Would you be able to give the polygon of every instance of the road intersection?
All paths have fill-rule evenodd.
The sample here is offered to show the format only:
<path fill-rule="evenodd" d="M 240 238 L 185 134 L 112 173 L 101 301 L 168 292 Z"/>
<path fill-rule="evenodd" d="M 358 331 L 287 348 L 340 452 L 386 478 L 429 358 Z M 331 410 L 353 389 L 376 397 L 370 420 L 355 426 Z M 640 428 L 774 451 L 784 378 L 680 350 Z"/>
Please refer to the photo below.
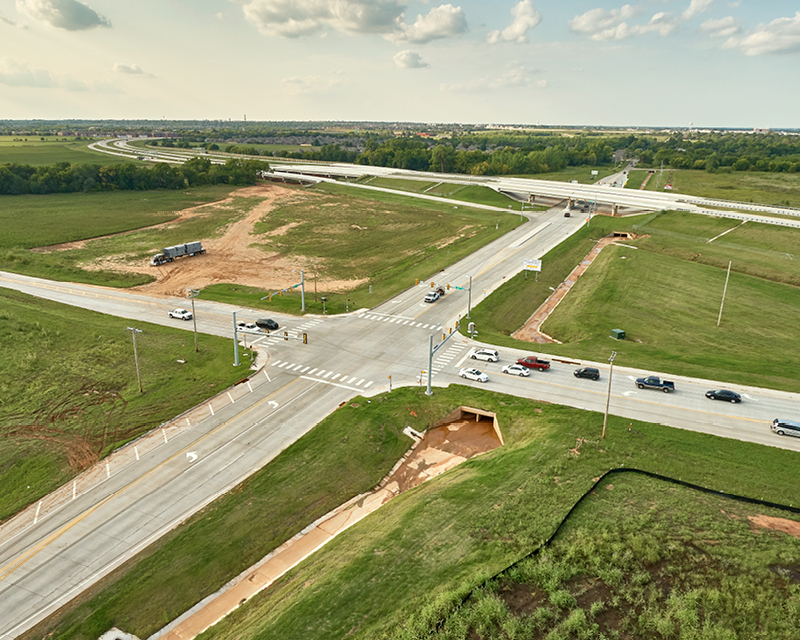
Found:
<path fill-rule="evenodd" d="M 538 259 L 577 230 L 584 222 L 553 210 L 535 215 L 533 219 L 434 276 L 436 285 L 451 285 L 444 298 L 431 305 L 421 301 L 431 284 L 430 278 L 371 309 L 360 309 L 342 316 L 280 317 L 280 335 L 248 335 L 264 355 L 251 378 L 210 402 L 204 410 L 164 428 L 163 442 L 141 454 L 126 447 L 113 469 L 46 510 L 29 509 L 0 528 L 0 640 L 15 638 L 159 537 L 260 468 L 344 402 L 354 398 L 389 391 L 389 376 L 393 385 L 420 385 L 427 367 L 430 335 L 436 345 L 452 332 L 468 310 L 522 269 L 524 259 Z M 740 404 L 709 402 L 702 394 L 717 383 L 671 375 L 679 391 L 666 395 L 637 389 L 631 379 L 649 373 L 616 365 L 611 390 L 611 414 L 654 422 L 800 451 L 800 440 L 775 436 L 766 427 L 775 416 L 800 416 L 800 395 L 734 386 L 746 399 Z M 552 369 L 523 378 L 502 374 L 499 369 L 525 352 L 505 348 L 498 363 L 479 363 L 489 377 L 486 389 L 602 412 L 606 401 L 607 364 L 554 359 Z M 87 285 L 54 282 L 0 272 L 0 286 L 135 321 L 172 325 L 191 331 L 191 324 L 168 319 L 168 309 L 185 305 L 185 300 L 156 298 L 137 293 Z M 433 356 L 434 385 L 473 384 L 458 377 L 458 368 L 475 363 L 468 357 L 480 343 L 456 334 Z M 195 298 L 198 329 L 204 333 L 232 337 L 234 307 Z M 572 377 L 573 368 L 584 365 L 597 366 L 602 374 L 600 382 Z M 281 339 L 284 327 L 293 339 L 308 332 L 309 342 Z"/>

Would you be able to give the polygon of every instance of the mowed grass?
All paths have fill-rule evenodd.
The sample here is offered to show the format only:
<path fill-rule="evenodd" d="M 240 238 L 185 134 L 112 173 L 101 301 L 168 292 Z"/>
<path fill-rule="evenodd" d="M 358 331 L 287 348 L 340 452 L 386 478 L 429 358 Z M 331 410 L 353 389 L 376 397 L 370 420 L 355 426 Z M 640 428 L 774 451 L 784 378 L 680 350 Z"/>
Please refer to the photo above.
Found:
<path fill-rule="evenodd" d="M 68 162 L 72 164 L 92 164 L 103 165 L 117 163 L 135 162 L 135 160 L 108 155 L 93 151 L 87 147 L 93 140 L 76 140 L 74 138 L 48 137 L 41 141 L 40 137 L 26 136 L 0 136 L 0 164 L 11 163 L 25 164 L 35 166 L 50 165 L 62 162 Z"/>
<path fill-rule="evenodd" d="M 676 170 L 673 174 L 673 187 L 676 192 L 721 199 L 737 201 L 800 207 L 800 173 L 775 173 L 742 171 L 710 173 L 698 170 Z"/>
<path fill-rule="evenodd" d="M 262 250 L 292 257 L 304 270 L 306 285 L 306 308 L 309 313 L 322 313 L 322 296 L 327 297 L 326 310 L 332 314 L 363 307 L 372 307 L 415 284 L 415 279 L 423 280 L 499 237 L 518 224 L 519 216 L 411 199 L 404 195 L 357 190 L 338 185 L 326 185 L 323 189 L 298 193 L 292 200 L 273 209 L 253 230 L 258 235 L 281 229 L 285 232 L 261 240 Z M 211 299 L 294 313 L 299 311 L 300 294 L 298 289 L 289 295 L 261 301 L 270 291 L 231 285 L 218 285 L 204 289 L 202 296 Z M 330 281 L 351 282 L 350 290 L 331 290 Z M 317 302 L 312 297 L 316 280 L 317 286 Z"/>
<path fill-rule="evenodd" d="M 649 424 L 610 418 L 607 440 L 597 444 L 603 415 L 456 385 L 425 396 L 423 388 L 404 388 L 367 399 L 357 398 L 331 415 L 261 471 L 171 533 L 24 637 L 93 638 L 114 625 L 145 638 L 335 505 L 368 489 L 391 467 L 410 442 L 398 434 L 405 425 L 424 430 L 461 404 L 496 412 L 506 444 L 390 501 L 374 514 L 344 532 L 286 576 L 202 636 L 210 638 L 403 638 L 403 628 L 422 630 L 456 599 L 524 556 L 550 536 L 569 509 L 603 471 L 623 465 L 677 477 L 709 487 L 779 502 L 797 500 L 793 485 L 798 453 Z M 653 509 L 652 495 L 622 491 L 620 497 L 627 518 L 645 526 Z M 683 521 L 697 517 L 693 502 L 674 500 L 660 504 L 656 513 L 677 509 L 674 519 Z M 578 456 L 570 452 L 581 437 L 586 438 Z M 670 545 L 650 552 L 668 554 Z M 620 553 L 619 544 L 602 553 Z M 591 527 L 591 516 L 579 521 Z M 785 555 L 785 546 L 771 550 Z"/>
<path fill-rule="evenodd" d="M 647 369 L 797 392 L 800 388 L 796 372 L 800 366 L 800 334 L 786 329 L 800 321 L 800 288 L 738 273 L 731 273 L 721 324 L 716 327 L 726 274 L 724 270 L 646 251 L 609 245 L 600 254 L 542 326 L 542 331 L 565 343 L 560 345 L 547 345 L 547 352 L 598 361 L 605 360 L 612 349 L 618 352 L 616 363 Z M 617 328 L 626 330 L 626 340 L 618 341 L 609 338 L 610 331 Z"/>
<path fill-rule="evenodd" d="M 92 271 L 81 268 L 80 264 L 98 257 L 123 254 L 143 259 L 164 246 L 208 236 L 195 234 L 210 233 L 230 222 L 226 215 L 216 220 L 211 216 L 201 216 L 177 227 L 156 230 L 147 228 L 174 219 L 179 211 L 186 208 L 215 202 L 227 197 L 232 190 L 230 186 L 217 185 L 178 191 L 116 192 L 103 193 L 4 196 L 0 219 L 4 232 L 0 238 L 0 269 L 52 279 L 126 287 L 151 281 L 152 277 L 147 275 L 109 271 Z M 53 252 L 31 252 L 35 248 L 111 235 L 120 235 L 95 241 L 82 248 Z"/>
<path fill-rule="evenodd" d="M 481 340 L 504 346 L 521 347 L 569 357 L 606 361 L 612 349 L 619 353 L 617 362 L 653 370 L 797 392 L 798 334 L 791 329 L 800 319 L 800 270 L 794 260 L 784 254 L 798 247 L 796 230 L 767 225 L 743 225 L 710 244 L 706 241 L 736 223 L 722 219 L 671 212 L 657 215 L 615 219 L 602 216 L 593 217 L 590 229 L 584 228 L 543 257 L 543 269 L 536 283 L 533 274 L 519 274 L 471 311 Z M 523 324 L 594 246 L 594 240 L 609 232 L 630 230 L 652 236 L 623 242 L 640 248 L 606 247 L 543 325 L 542 330 L 564 344 L 535 345 L 509 337 Z M 716 325 L 728 261 L 734 261 L 720 328 Z M 619 327 L 628 333 L 625 342 L 609 338 L 610 331 Z"/>
<path fill-rule="evenodd" d="M 0 487 L 0 522 L 51 491 L 117 447 L 217 393 L 248 373 L 231 367 L 230 342 L 219 337 L 199 336 L 200 352 L 195 354 L 193 332 L 127 320 L 57 303 L 0 288 Z M 143 330 L 136 338 L 144 394 L 139 394 L 131 335 L 128 325 Z"/>

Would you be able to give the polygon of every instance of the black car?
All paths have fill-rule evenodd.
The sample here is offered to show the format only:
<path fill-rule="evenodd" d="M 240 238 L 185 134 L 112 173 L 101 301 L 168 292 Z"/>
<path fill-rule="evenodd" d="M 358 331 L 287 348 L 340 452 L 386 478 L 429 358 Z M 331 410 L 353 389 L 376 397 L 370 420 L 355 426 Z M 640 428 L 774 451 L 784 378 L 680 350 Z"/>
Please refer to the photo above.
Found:
<path fill-rule="evenodd" d="M 278 323 L 271 319 L 267 318 L 258 318 L 255 323 L 258 327 L 272 331 L 277 330 L 279 327 Z"/>
<path fill-rule="evenodd" d="M 710 390 L 706 392 L 705 396 L 710 399 L 715 400 L 721 400 L 736 403 L 741 402 L 741 397 L 738 393 L 724 389 L 717 390 Z"/>
<path fill-rule="evenodd" d="M 594 380 L 598 380 L 600 376 L 600 373 L 598 369 L 593 367 L 582 367 L 574 371 L 574 376 L 578 378 L 588 378 Z"/>

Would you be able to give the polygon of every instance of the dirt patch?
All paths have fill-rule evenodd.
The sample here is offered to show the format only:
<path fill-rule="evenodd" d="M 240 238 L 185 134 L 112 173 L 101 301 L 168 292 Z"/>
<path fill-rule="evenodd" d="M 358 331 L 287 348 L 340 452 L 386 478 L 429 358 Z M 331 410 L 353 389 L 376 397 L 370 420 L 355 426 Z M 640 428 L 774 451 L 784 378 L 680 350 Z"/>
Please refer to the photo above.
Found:
<path fill-rule="evenodd" d="M 495 449 L 501 445 L 491 421 L 485 420 L 477 422 L 469 419 L 450 423 L 428 430 L 418 445 L 386 481 L 384 487 L 396 494 L 406 491 L 456 466 L 462 462 L 478 454 Z"/>
<path fill-rule="evenodd" d="M 757 528 L 765 528 L 782 532 L 800 539 L 800 522 L 795 521 L 783 518 L 771 517 L 763 515 L 748 516 L 751 523 Z"/>
<path fill-rule="evenodd" d="M 298 256 L 283 256 L 276 252 L 270 253 L 254 245 L 271 237 L 284 235 L 299 223 L 290 223 L 261 235 L 254 234 L 254 225 L 276 207 L 299 197 L 307 199 L 321 197 L 306 192 L 299 196 L 297 191 L 272 184 L 266 184 L 239 189 L 223 200 L 182 210 L 176 219 L 151 227 L 155 229 L 173 227 L 190 218 L 206 214 L 209 207 L 228 206 L 236 197 L 263 198 L 242 220 L 230 225 L 219 238 L 192 238 L 188 240 L 201 240 L 206 250 L 205 254 L 154 267 L 150 266 L 148 260 L 131 262 L 130 256 L 120 255 L 106 257 L 80 266 L 87 269 L 145 273 L 156 277 L 156 281 L 131 289 L 156 296 L 185 297 L 187 289 L 201 289 L 211 284 L 226 283 L 256 287 L 267 290 L 283 289 L 297 282 L 299 276 L 291 270 L 305 268 L 307 277 L 314 272 L 315 259 Z M 327 291 L 348 291 L 367 280 L 330 280 L 318 279 L 317 284 Z M 40 248 L 36 251 L 46 252 L 83 248 L 89 240 Z"/>

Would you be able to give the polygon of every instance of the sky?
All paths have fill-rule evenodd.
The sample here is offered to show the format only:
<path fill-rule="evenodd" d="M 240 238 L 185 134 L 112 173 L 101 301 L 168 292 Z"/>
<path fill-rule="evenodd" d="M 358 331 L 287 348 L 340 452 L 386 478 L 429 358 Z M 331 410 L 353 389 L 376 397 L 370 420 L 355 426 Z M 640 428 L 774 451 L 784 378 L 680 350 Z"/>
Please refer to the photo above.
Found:
<path fill-rule="evenodd" d="M 800 128 L 800 3 L 783 0 L 641 0 L 627 4 L 606 0 L 419 0 L 86 0 L 0 0 L 0 119 L 106 119 L 356 121 L 497 124 L 685 127 Z"/>

